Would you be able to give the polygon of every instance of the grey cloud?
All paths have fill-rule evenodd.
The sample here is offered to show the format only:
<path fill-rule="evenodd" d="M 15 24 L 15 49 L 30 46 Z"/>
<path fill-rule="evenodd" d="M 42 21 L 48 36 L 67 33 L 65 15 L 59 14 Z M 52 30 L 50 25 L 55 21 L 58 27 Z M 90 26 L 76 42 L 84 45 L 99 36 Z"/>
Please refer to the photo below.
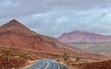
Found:
<path fill-rule="evenodd" d="M 2 5 L 1 7 L 0 5 L 1 10 L 0 10 L 2 13 L 0 15 L 1 16 L 4 18 L 14 17 L 17 16 L 15 17 L 19 16 L 18 17 L 22 16 L 29 15 L 37 13 L 42 13 L 47 12 L 51 10 L 58 9 L 73 9 L 84 8 L 99 7 L 111 6 L 111 0 L 83 0 L 85 1 L 77 0 L 32 0 L 34 1 L 30 0 L 0 0 L 0 1 Z M 6 15 L 8 16 L 3 16 Z"/>
<path fill-rule="evenodd" d="M 31 29 L 41 34 L 53 36 L 61 35 L 60 34 L 65 32 L 69 32 L 73 30 L 78 30 L 93 31 L 105 34 L 111 34 L 109 30 L 108 32 L 107 29 L 111 30 L 110 28 L 103 27 L 107 25 L 104 23 L 103 24 L 103 25 L 97 23 L 103 22 L 103 20 L 103 19 L 100 18 L 104 18 L 107 21 L 104 21 L 104 22 L 108 22 L 107 18 L 108 14 L 107 12 L 103 12 L 101 13 L 102 10 L 100 10 L 98 11 L 97 9 L 103 8 L 104 9 L 111 6 L 111 0 L 0 0 L 0 19 L 0 24 L 6 23 L 9 20 L 15 18 L 20 21 Z M 97 8 L 96 11 L 95 12 L 93 8 Z M 109 23 L 111 22 L 110 20 Z M 109 25 L 111 25 L 110 23 Z M 109 27 L 108 25 L 107 27 Z M 87 9 L 89 10 L 86 10 Z M 97 24 L 94 24 L 95 23 Z M 97 29 L 99 30 L 96 30 Z"/>
<path fill-rule="evenodd" d="M 111 28 L 111 24 L 110 21 L 111 23 L 110 19 L 108 23 L 108 17 L 107 17 L 108 15 L 111 16 L 108 14 L 104 14 L 106 15 L 100 18 L 101 15 L 103 15 L 104 9 L 103 11 L 99 10 L 85 11 L 77 11 L 73 10 L 75 11 L 61 11 L 63 12 L 54 11 L 46 13 L 35 14 L 34 18 L 33 16 L 25 17 L 23 17 L 27 19 L 20 19 L 21 21 L 31 29 L 41 34 L 52 36 L 57 36 L 61 34 L 61 33 L 68 32 L 75 30 L 81 30 L 86 31 L 99 33 L 109 35 L 107 34 L 111 34 L 110 32 Z"/>

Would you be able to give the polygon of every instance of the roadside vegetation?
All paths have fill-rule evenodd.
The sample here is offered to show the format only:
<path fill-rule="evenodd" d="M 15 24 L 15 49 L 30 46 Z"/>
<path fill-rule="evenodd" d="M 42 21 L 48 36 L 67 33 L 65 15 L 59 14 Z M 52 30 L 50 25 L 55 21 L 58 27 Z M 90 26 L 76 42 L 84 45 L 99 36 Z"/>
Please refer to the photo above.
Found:
<path fill-rule="evenodd" d="M 8 49 L 3 49 L 5 50 L 0 50 L 0 69 L 18 69 L 18 68 L 26 65 L 29 59 L 29 56 L 26 54 L 22 53 L 14 52 Z"/>
<path fill-rule="evenodd" d="M 64 61 L 66 61 L 70 58 L 69 57 L 67 53 L 64 53 L 62 57 L 63 57 Z"/>
<path fill-rule="evenodd" d="M 84 59 L 77 57 L 73 58 L 69 58 L 68 54 L 66 53 L 64 53 L 62 57 L 63 58 L 59 60 L 59 62 L 67 66 L 68 66 L 69 69 L 111 69 L 111 59 L 106 59 L 108 58 L 104 59 Z"/>
<path fill-rule="evenodd" d="M 77 57 L 74 61 L 70 60 L 70 61 L 65 62 L 65 64 L 73 68 L 70 69 L 111 69 L 111 59 L 109 60 L 110 59 L 106 60 L 102 59 L 104 60 L 99 60 L 85 61 L 79 60 Z"/>

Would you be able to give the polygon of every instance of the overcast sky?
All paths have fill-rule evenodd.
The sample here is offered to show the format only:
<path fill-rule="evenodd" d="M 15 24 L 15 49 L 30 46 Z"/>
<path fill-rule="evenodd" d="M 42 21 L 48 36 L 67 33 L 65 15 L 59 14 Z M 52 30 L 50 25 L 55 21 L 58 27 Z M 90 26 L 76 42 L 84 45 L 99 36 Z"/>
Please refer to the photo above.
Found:
<path fill-rule="evenodd" d="M 107 35 L 111 35 L 111 0 L 0 0 L 0 25 L 1 25 L 8 22 L 8 21 L 12 19 L 16 19 L 22 23 L 27 26 L 34 31 L 40 34 L 45 35 L 56 37 L 65 32 L 71 32 L 69 31 L 79 30 L 93 32 Z"/>

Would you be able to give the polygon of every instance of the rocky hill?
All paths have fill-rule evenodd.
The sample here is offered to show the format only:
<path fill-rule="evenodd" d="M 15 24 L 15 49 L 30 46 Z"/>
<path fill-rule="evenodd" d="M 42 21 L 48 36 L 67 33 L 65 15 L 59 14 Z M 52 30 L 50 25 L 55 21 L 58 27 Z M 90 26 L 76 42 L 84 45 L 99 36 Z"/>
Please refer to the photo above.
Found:
<path fill-rule="evenodd" d="M 1 26 L 0 27 L 0 47 L 16 48 L 22 50 L 26 51 L 26 50 L 28 51 L 39 52 L 39 54 L 42 53 L 42 55 L 46 54 L 50 54 L 54 56 L 54 54 L 56 58 L 58 54 L 59 55 L 61 56 L 63 53 L 67 52 L 70 56 L 74 57 L 89 58 L 96 58 L 101 56 L 99 55 L 92 54 L 85 52 L 85 51 L 75 47 L 71 47 L 66 44 L 60 42 L 56 39 L 51 37 L 41 35 L 36 33 L 32 31 L 21 23 L 14 19 L 5 24 Z"/>
<path fill-rule="evenodd" d="M 71 45 L 71 46 L 80 48 L 86 51 L 100 54 L 107 56 L 111 56 L 111 42 L 73 42 L 68 44 Z"/>
<path fill-rule="evenodd" d="M 67 33 L 63 33 L 59 38 L 58 36 L 58 40 L 60 40 L 60 41 L 65 43 L 78 42 L 111 42 L 111 36 L 107 36 L 99 34 L 89 32 L 81 31 L 74 31 Z"/>

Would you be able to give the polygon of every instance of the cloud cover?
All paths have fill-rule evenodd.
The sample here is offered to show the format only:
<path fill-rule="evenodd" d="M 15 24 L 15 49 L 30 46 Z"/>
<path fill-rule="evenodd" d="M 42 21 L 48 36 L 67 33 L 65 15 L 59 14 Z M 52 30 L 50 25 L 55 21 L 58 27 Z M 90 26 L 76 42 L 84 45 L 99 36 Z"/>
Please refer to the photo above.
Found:
<path fill-rule="evenodd" d="M 81 30 L 85 31 L 94 32 L 107 35 L 111 35 L 111 15 L 111 0 L 76 0 L 32 0 L 0 0 L 0 22 L 1 26 L 4 22 L 5 23 L 11 19 L 13 19 L 13 18 L 18 20 L 27 26 L 31 29 L 41 34 L 50 36 L 54 36 L 54 37 L 59 35 L 65 32 L 69 32 L 75 30 Z"/>

